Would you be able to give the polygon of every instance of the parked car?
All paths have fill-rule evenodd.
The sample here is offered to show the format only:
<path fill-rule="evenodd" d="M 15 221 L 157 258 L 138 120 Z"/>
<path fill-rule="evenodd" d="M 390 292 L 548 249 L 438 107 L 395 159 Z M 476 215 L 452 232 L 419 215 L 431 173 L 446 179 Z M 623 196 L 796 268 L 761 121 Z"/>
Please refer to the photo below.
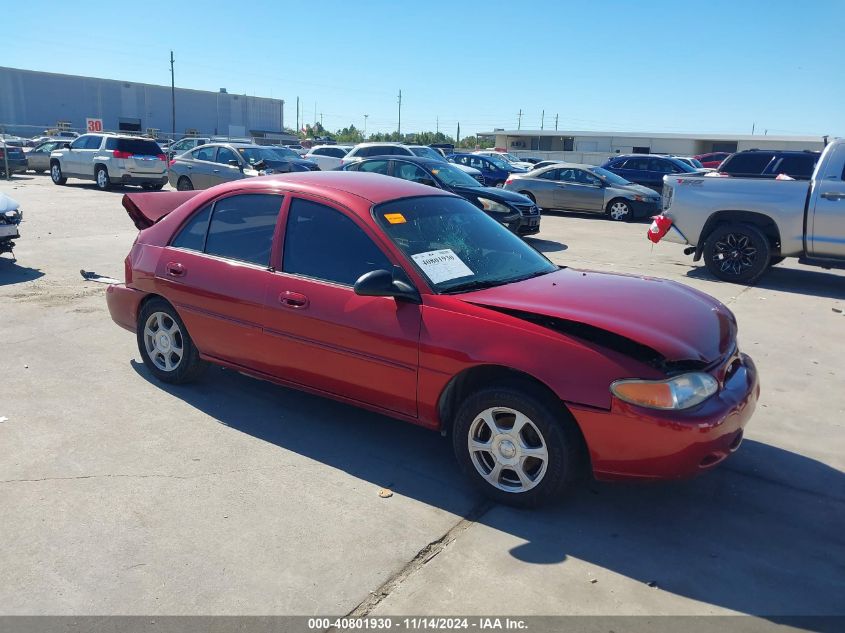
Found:
<path fill-rule="evenodd" d="M 518 157 L 521 162 L 526 162 L 532 164 L 536 169 L 536 165 L 542 161 L 540 158 L 520 156 L 521 157 Z"/>
<path fill-rule="evenodd" d="M 160 190 L 167 181 L 166 169 L 167 165 L 166 157 L 155 141 L 134 136 L 103 133 L 101 134 L 85 134 L 75 139 L 66 147 L 54 149 L 50 156 L 50 168 L 52 181 L 58 185 L 64 185 L 69 177 L 94 181 L 100 190 L 105 190 L 114 184 L 124 184 L 139 185 L 147 189 Z"/>
<path fill-rule="evenodd" d="M 519 235 L 531 235 L 540 231 L 540 210 L 533 201 L 522 195 L 493 187 L 484 186 L 454 165 L 427 158 L 395 156 L 369 158 L 344 166 L 343 170 L 383 174 L 443 189 L 461 196 Z"/>
<path fill-rule="evenodd" d="M 373 174 L 335 171 L 281 175 L 229 183 L 205 191 L 123 196 L 123 204 L 140 231 L 126 260 L 126 283 L 109 285 L 105 291 L 112 320 L 136 335 L 140 354 L 150 375 L 169 384 L 198 379 L 206 363 L 216 363 L 259 378 L 333 398 L 448 434 L 462 471 L 496 501 L 529 507 L 558 497 L 582 472 L 591 471 L 597 478 L 649 480 L 693 475 L 715 467 L 738 448 L 760 392 L 753 360 L 737 350 L 737 320 L 725 305 L 697 290 L 670 280 L 560 268 L 462 197 L 431 187 Z"/>
<path fill-rule="evenodd" d="M 524 161 L 516 155 L 505 152 L 493 150 L 479 150 L 472 153 L 477 155 L 497 157 L 506 161 L 516 168 L 529 170 L 533 168 L 533 164 L 529 162 Z"/>
<path fill-rule="evenodd" d="M 0 177 L 6 178 L 6 166 L 8 163 L 8 170 L 10 174 L 18 174 L 25 173 L 27 169 L 27 158 L 22 148 L 11 144 L 5 141 L 0 141 Z"/>
<path fill-rule="evenodd" d="M 631 182 L 648 187 L 660 193 L 663 185 L 663 176 L 667 174 L 694 173 L 698 170 L 673 157 L 659 156 L 648 154 L 631 154 L 612 157 L 602 165 L 603 168 Z"/>
<path fill-rule="evenodd" d="M 305 154 L 304 158 L 312 161 L 319 165 L 321 170 L 328 170 L 335 169 L 341 166 L 342 160 L 352 148 L 352 146 L 346 145 L 322 145 L 313 147 Z"/>
<path fill-rule="evenodd" d="M 448 162 L 444 156 L 431 147 L 419 145 L 407 145 L 399 143 L 383 142 L 372 142 L 370 143 L 361 143 L 355 146 L 342 160 L 343 165 L 368 157 L 393 155 L 416 156 Z M 480 170 L 462 165 L 458 168 L 469 174 L 482 184 L 486 184 Z"/>
<path fill-rule="evenodd" d="M 198 146 L 210 143 L 226 143 L 231 142 L 252 144 L 254 142 L 249 138 L 231 138 L 223 136 L 189 136 L 181 139 L 170 144 L 167 151 L 168 159 L 191 150 Z"/>
<path fill-rule="evenodd" d="M 797 151 L 765 150 L 751 149 L 732 154 L 721 163 L 716 171 L 720 174 L 750 178 L 775 178 L 781 175 L 785 175 L 794 179 L 809 180 L 821 153 L 817 151 Z"/>
<path fill-rule="evenodd" d="M 732 154 L 728 152 L 712 152 L 710 153 L 700 154 L 693 157 L 701 163 L 704 168 L 718 168 L 722 161 Z"/>
<path fill-rule="evenodd" d="M 50 170 L 50 158 L 52 151 L 68 147 L 71 142 L 69 139 L 50 139 L 38 144 L 30 151 L 26 154 L 27 168 L 39 174 Z"/>
<path fill-rule="evenodd" d="M 169 181 L 171 186 L 181 191 L 196 189 L 205 189 L 222 183 L 265 174 L 320 170 L 316 163 L 302 159 L 289 148 L 262 146 L 249 143 L 209 143 L 177 156 L 169 162 Z"/>
<path fill-rule="evenodd" d="M 659 213 L 661 197 L 651 189 L 630 182 L 602 168 L 586 164 L 558 163 L 550 166 L 523 174 L 512 174 L 505 183 L 505 189 L 515 191 L 529 197 L 542 208 L 603 213 L 612 220 L 625 221 Z"/>
<path fill-rule="evenodd" d="M 567 162 L 561 159 L 557 160 L 547 160 L 541 161 L 537 163 L 533 166 L 532 171 L 553 165 Z"/>
<path fill-rule="evenodd" d="M 471 154 L 462 154 L 453 154 L 447 157 L 449 161 L 461 166 L 468 167 L 478 170 L 482 174 L 485 185 L 496 187 L 501 187 L 510 175 L 514 173 L 523 173 L 527 170 L 515 167 L 503 159 L 496 156 L 491 156 Z"/>
<path fill-rule="evenodd" d="M 694 262 L 704 257 L 705 266 L 718 279 L 740 283 L 753 283 L 770 267 L 789 257 L 797 257 L 800 263 L 830 268 L 845 267 L 845 140 L 835 140 L 822 153 L 810 181 L 765 179 L 740 177 L 724 178 L 689 176 L 665 176 L 663 214 L 656 218 L 648 234 L 652 241 L 659 242 L 661 238 L 689 246 L 684 253 L 694 254 Z"/>
<path fill-rule="evenodd" d="M 684 163 L 697 170 L 701 170 L 705 168 L 702 163 L 693 157 L 672 155 L 670 156 Z"/>

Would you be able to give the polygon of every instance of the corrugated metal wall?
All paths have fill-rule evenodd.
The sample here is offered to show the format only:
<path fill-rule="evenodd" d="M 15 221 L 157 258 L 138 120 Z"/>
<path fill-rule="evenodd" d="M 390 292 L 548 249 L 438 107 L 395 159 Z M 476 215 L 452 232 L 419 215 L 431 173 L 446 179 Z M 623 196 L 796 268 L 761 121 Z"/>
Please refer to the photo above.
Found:
<path fill-rule="evenodd" d="M 7 132 L 32 135 L 37 128 L 53 128 L 60 121 L 69 121 L 76 131 L 84 130 L 86 117 L 101 118 L 106 130 L 118 130 L 120 119 L 141 119 L 141 131 L 154 127 L 165 133 L 171 132 L 171 87 L 31 71 L 0 67 L 0 124 Z M 176 132 L 183 135 L 189 128 L 208 134 L 228 134 L 230 126 L 244 129 L 248 135 L 250 130 L 282 132 L 283 100 L 176 88 Z"/>

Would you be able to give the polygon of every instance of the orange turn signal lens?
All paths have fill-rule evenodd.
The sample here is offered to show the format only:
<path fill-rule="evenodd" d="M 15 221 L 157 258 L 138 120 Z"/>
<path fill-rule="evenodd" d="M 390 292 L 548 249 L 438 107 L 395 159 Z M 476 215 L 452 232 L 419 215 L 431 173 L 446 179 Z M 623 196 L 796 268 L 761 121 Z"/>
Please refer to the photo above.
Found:
<path fill-rule="evenodd" d="M 612 383 L 610 387 L 611 392 L 618 398 L 629 403 L 653 409 L 670 409 L 677 410 L 689 408 L 698 405 L 718 391 L 718 381 L 704 371 L 679 375 L 665 380 L 655 381 L 633 379 L 619 380 Z"/>
<path fill-rule="evenodd" d="M 613 393 L 619 398 L 627 402 L 651 408 L 664 409 L 674 409 L 674 403 L 672 390 L 668 383 L 662 382 L 620 381 L 611 386 Z"/>

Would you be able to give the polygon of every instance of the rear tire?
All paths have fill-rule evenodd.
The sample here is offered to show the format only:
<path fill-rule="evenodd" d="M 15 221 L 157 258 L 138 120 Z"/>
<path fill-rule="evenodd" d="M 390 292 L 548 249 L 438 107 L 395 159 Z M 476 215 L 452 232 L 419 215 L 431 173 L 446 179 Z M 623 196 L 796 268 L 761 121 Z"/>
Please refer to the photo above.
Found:
<path fill-rule="evenodd" d="M 733 223 L 720 225 L 707 237 L 703 253 L 707 270 L 720 280 L 751 285 L 768 269 L 771 257 L 771 246 L 767 237 L 758 227 L 748 224 Z"/>
<path fill-rule="evenodd" d="M 192 381 L 199 377 L 206 367 L 206 363 L 200 359 L 199 353 L 190 336 L 185 325 L 171 304 L 159 297 L 145 303 L 139 314 L 136 329 L 137 342 L 143 362 L 153 375 L 161 381 L 173 384 L 179 384 Z"/>
<path fill-rule="evenodd" d="M 150 191 L 159 191 L 163 188 L 164 184 L 162 183 L 145 183 L 141 185 L 143 189 Z"/>
<path fill-rule="evenodd" d="M 59 185 L 65 185 L 67 181 L 67 177 L 63 177 L 61 168 L 59 163 L 57 161 L 52 163 L 50 171 L 52 180 L 54 184 Z"/>
<path fill-rule="evenodd" d="M 108 190 L 110 186 L 110 179 L 106 167 L 102 165 L 98 165 L 95 169 L 95 181 L 97 188 L 103 191 Z"/>
<path fill-rule="evenodd" d="M 534 385 L 526 382 L 494 385 L 479 390 L 468 397 L 458 411 L 452 430 L 453 449 L 463 473 L 487 496 L 497 502 L 520 507 L 534 507 L 560 498 L 579 473 L 583 462 L 580 436 L 573 420 Z"/>
<path fill-rule="evenodd" d="M 195 189 L 190 179 L 185 176 L 183 176 L 178 179 L 177 184 L 177 191 L 189 191 Z"/>
<path fill-rule="evenodd" d="M 536 199 L 533 194 L 527 191 L 520 191 L 519 193 L 529 198 L 536 206 Z"/>

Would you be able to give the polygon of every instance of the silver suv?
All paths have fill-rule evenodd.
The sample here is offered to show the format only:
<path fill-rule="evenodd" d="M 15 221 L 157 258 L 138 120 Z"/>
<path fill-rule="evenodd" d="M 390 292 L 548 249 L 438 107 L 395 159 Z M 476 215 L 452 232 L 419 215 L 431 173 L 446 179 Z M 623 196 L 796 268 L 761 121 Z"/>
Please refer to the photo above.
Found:
<path fill-rule="evenodd" d="M 167 162 L 166 157 L 156 142 L 150 139 L 126 135 L 106 134 L 85 134 L 74 140 L 69 147 L 50 152 L 50 171 L 53 182 L 58 185 L 64 185 L 69 177 L 90 180 L 94 180 L 99 189 L 106 190 L 113 184 L 124 184 L 139 185 L 146 189 L 157 190 L 161 189 L 167 181 Z"/>

